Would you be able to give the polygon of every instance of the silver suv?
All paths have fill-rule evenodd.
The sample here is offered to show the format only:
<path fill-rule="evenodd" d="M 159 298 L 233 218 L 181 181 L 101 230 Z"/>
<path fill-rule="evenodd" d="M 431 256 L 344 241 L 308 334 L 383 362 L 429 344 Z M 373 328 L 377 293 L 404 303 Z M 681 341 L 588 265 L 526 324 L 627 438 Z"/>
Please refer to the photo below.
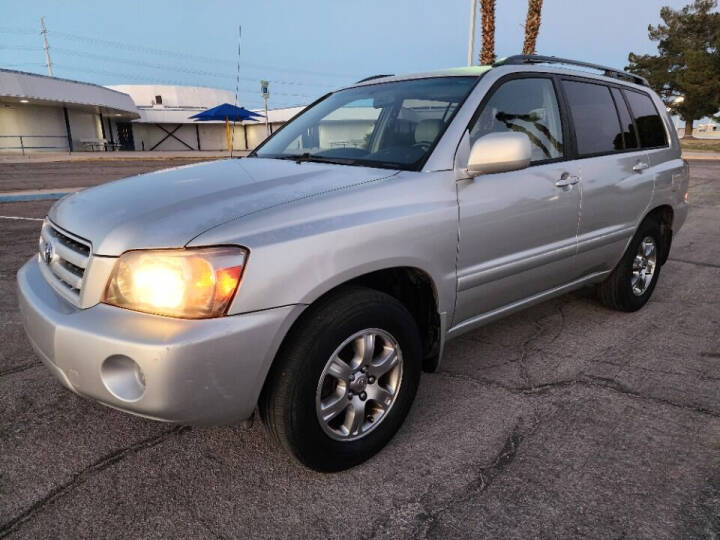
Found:
<path fill-rule="evenodd" d="M 327 472 L 353 466 L 379 451 L 397 431 L 410 409 L 422 371 L 437 370 L 446 341 L 502 316 L 580 287 L 594 285 L 603 304 L 625 312 L 640 309 L 652 294 L 675 233 L 687 217 L 688 166 L 682 161 L 676 134 L 660 100 L 640 77 L 603 67 L 552 58 L 518 56 L 489 65 L 415 75 L 374 77 L 320 98 L 246 157 L 177 168 L 114 182 L 73 194 L 54 204 L 42 228 L 39 253 L 18 271 L 19 298 L 27 332 L 39 357 L 68 389 L 108 406 L 152 419 L 191 424 L 231 423 L 251 417 L 256 408 L 270 433 L 304 465 Z"/>

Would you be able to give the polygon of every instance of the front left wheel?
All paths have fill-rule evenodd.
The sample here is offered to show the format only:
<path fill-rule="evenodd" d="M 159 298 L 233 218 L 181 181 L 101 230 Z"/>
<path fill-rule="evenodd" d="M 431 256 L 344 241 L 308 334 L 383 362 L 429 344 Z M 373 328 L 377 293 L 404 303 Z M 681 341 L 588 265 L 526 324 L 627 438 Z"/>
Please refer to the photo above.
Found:
<path fill-rule="evenodd" d="M 354 466 L 368 459 L 382 448 L 398 430 L 409 410 L 418 387 L 422 363 L 420 336 L 415 320 L 401 303 L 387 294 L 371 289 L 352 287 L 331 294 L 309 308 L 282 346 L 262 394 L 259 406 L 260 415 L 270 434 L 304 465 L 319 471 L 338 471 Z"/>

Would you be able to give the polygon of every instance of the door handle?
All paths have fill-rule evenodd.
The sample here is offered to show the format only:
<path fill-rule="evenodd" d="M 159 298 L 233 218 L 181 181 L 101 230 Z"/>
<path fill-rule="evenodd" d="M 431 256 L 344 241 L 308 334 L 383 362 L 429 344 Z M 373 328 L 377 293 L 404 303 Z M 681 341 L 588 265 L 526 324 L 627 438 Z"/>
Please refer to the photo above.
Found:
<path fill-rule="evenodd" d="M 645 162 L 639 161 L 631 168 L 635 172 L 641 172 L 646 169 L 649 168 L 649 164 Z"/>
<path fill-rule="evenodd" d="M 580 182 L 580 176 L 572 175 L 568 172 L 564 172 L 559 180 L 555 182 L 555 187 L 563 187 L 561 188 L 572 186 Z"/>

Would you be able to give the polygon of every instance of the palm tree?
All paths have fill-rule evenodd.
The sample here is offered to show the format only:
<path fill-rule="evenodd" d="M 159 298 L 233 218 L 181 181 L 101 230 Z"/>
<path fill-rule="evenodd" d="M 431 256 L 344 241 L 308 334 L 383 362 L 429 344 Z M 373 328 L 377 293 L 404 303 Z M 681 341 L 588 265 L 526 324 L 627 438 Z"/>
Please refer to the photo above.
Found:
<path fill-rule="evenodd" d="M 528 8 L 525 29 L 525 37 L 523 47 L 523 54 L 528 55 L 535 54 L 536 50 L 536 45 L 541 19 L 542 0 L 528 0 Z"/>
<path fill-rule="evenodd" d="M 493 63 L 495 59 L 494 45 L 495 37 L 495 0 L 481 0 L 481 14 L 482 36 L 482 48 L 480 58 L 480 65 L 488 65 Z"/>

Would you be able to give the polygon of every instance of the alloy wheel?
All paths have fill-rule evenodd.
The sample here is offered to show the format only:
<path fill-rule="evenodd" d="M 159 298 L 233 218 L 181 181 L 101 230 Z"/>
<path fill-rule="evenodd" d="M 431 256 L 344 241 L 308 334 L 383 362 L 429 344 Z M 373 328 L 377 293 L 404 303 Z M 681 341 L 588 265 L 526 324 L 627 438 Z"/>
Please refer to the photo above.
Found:
<path fill-rule="evenodd" d="M 640 243 L 632 264 L 631 285 L 633 293 L 637 296 L 641 296 L 645 293 L 652 282 L 656 270 L 657 262 L 657 246 L 654 238 L 647 236 Z"/>
<path fill-rule="evenodd" d="M 402 355 L 398 342 L 388 332 L 374 328 L 359 331 L 348 338 L 336 349 L 328 360 L 319 380 L 316 393 L 316 411 L 319 422 L 324 432 L 334 440 L 349 441 L 360 439 L 376 428 L 386 418 L 398 395 L 402 381 L 403 367 Z"/>

